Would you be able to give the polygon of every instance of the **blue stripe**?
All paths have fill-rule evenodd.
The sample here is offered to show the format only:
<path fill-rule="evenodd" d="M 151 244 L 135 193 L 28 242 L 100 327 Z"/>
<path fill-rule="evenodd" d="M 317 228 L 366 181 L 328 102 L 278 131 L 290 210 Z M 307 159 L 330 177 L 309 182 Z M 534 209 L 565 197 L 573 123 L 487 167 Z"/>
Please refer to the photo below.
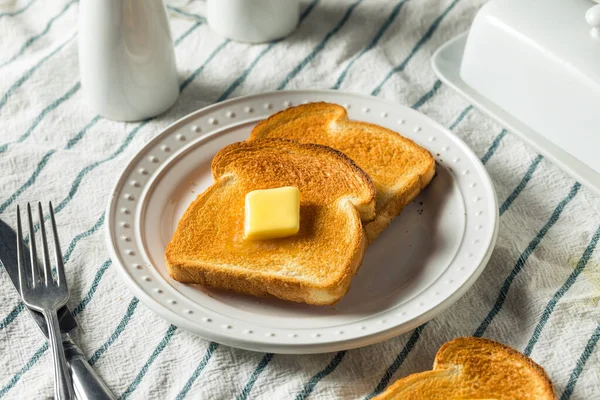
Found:
<path fill-rule="evenodd" d="M 22 312 L 24 308 L 24 304 L 21 302 L 19 302 L 7 316 L 1 321 L 0 322 L 0 330 L 4 329 L 14 321 L 18 315 Z"/>
<path fill-rule="evenodd" d="M 73 239 L 69 245 L 65 253 L 64 254 L 63 258 L 64 264 L 68 262 L 78 242 L 84 238 L 90 236 L 101 228 L 105 220 L 105 213 L 102 214 L 96 223 L 91 228 L 84 232 L 77 234 Z"/>
<path fill-rule="evenodd" d="M 336 82 L 331 88 L 336 90 L 339 89 L 347 74 L 350 69 L 356 61 L 360 58 L 367 52 L 374 48 L 385 33 L 397 17 L 400 11 L 406 0 L 401 0 L 393 9 L 391 13 L 368 45 L 359 53 L 354 57 L 351 60 L 341 73 Z"/>
<path fill-rule="evenodd" d="M 109 337 L 98 350 L 96 350 L 92 356 L 88 359 L 89 364 L 93 366 L 108 349 L 119 337 L 129 322 L 135 311 L 140 300 L 134 297 L 130 302 L 126 312 L 113 333 Z"/>
<path fill-rule="evenodd" d="M 37 165 L 35 170 L 28 180 L 2 204 L 0 206 L 0 213 L 3 213 L 6 209 L 9 206 L 16 200 L 21 193 L 34 184 L 41 171 L 44 169 L 51 157 L 57 150 L 52 150 L 47 153 Z M 68 142 L 65 148 L 67 150 L 73 147 L 87 132 L 101 117 L 96 117 Z"/>
<path fill-rule="evenodd" d="M 516 264 L 504 282 L 498 295 L 495 303 L 492 308 L 476 330 L 472 336 L 481 337 L 485 332 L 495 317 L 501 309 L 505 301 L 509 290 L 514 280 L 525 265 L 529 257 L 540 243 L 547 233 L 558 220 L 567 204 L 576 196 L 581 186 L 579 183 L 575 183 L 572 187 L 569 193 L 558 205 L 547 222 L 529 244 L 523 253 L 519 257 Z"/>
<path fill-rule="evenodd" d="M 481 159 L 482 163 L 485 165 L 495 152 L 499 146 L 502 139 L 506 136 L 507 132 L 504 128 L 496 137 L 486 152 Z"/>
<path fill-rule="evenodd" d="M 219 102 L 224 100 L 228 98 L 231 93 L 244 82 L 249 74 L 256 65 L 262 58 L 265 55 L 279 42 L 275 42 L 270 44 L 264 49 L 260 53 L 235 81 L 220 95 L 216 101 Z"/>
<path fill-rule="evenodd" d="M 228 98 L 246 79 L 249 74 L 257 64 L 275 45 L 282 40 L 278 40 L 269 44 L 252 62 L 232 84 L 218 97 L 217 102 L 222 101 Z M 307 8 L 301 16 L 300 19 L 301 23 L 314 7 L 318 0 L 313 0 L 311 4 Z"/>
<path fill-rule="evenodd" d="M 0 147 L 0 153 L 5 152 L 8 147 L 11 143 L 18 143 L 22 142 L 28 138 L 39 124 L 43 120 L 46 115 L 55 109 L 64 102 L 70 98 L 79 90 L 81 86 L 79 82 L 78 82 L 66 93 L 54 101 L 43 110 L 36 118 L 33 123 L 25 133 L 19 137 L 16 141 L 7 143 L 1 146 Z"/>
<path fill-rule="evenodd" d="M 346 354 L 346 351 L 341 351 L 336 354 L 328 365 L 324 369 L 320 371 L 311 378 L 300 393 L 296 396 L 296 400 L 303 400 L 307 398 L 312 392 L 317 384 L 325 377 L 334 371 L 341 362 Z"/>
<path fill-rule="evenodd" d="M 167 346 L 177 329 L 174 325 L 170 325 L 162 340 L 155 349 L 152 354 L 134 380 L 129 386 L 126 390 L 119 398 L 120 400 L 124 400 L 128 398 L 135 390 L 142 380 L 150 367 L 155 360 L 165 348 Z"/>
<path fill-rule="evenodd" d="M 530 356 L 535 345 L 539 339 L 541 332 L 549 319 L 556 305 L 575 282 L 577 278 L 585 268 L 594 251 L 600 236 L 600 228 L 599 226 L 585 250 L 576 267 L 565 282 L 553 296 L 542 313 L 540 320 L 536 326 L 532 335 L 524 351 L 525 355 Z"/>
<path fill-rule="evenodd" d="M 305 8 L 300 16 L 299 21 L 303 21 L 309 14 L 313 9 L 315 7 L 319 0 L 311 0 L 311 1 L 306 8 Z"/>
<path fill-rule="evenodd" d="M 23 45 L 18 52 L 6 61 L 1 64 L 0 63 L 0 67 L 3 67 L 10 63 L 24 53 L 27 48 L 28 48 L 39 39 L 47 33 L 50 29 L 53 23 L 64 14 L 65 14 L 71 5 L 75 4 L 78 0 L 72 0 L 68 3 L 67 3 L 60 13 L 51 18 L 42 32 L 29 38 Z"/>
<path fill-rule="evenodd" d="M 73 198 L 77 191 L 85 175 L 104 163 L 113 159 L 119 155 L 131 142 L 139 130 L 147 124 L 149 120 L 146 120 L 139 125 L 130 132 L 121 145 L 112 155 L 102 160 L 93 163 L 82 169 L 74 181 L 68 194 L 54 209 L 56 213 L 60 212 Z M 39 223 L 35 225 L 35 231 L 39 230 Z M 45 220 L 49 218 L 49 215 L 45 215 Z"/>
<path fill-rule="evenodd" d="M 454 130 L 454 129 L 466 116 L 473 108 L 473 107 L 474 106 L 470 105 L 464 109 L 459 115 L 457 118 L 449 127 L 450 130 Z"/>
<path fill-rule="evenodd" d="M 590 356 L 594 350 L 597 344 L 600 339 L 600 323 L 594 331 L 591 336 L 587 343 L 585 348 L 580 357 L 577 361 L 576 365 L 571 374 L 567 385 L 559 400 L 569 400 L 574 390 L 576 384 Z"/>
<path fill-rule="evenodd" d="M 92 282 L 91 286 L 86 295 L 80 302 L 72 311 L 73 316 L 77 316 L 80 312 L 84 310 L 89 303 L 93 297 L 104 274 L 108 268 L 112 263 L 112 259 L 107 259 L 101 266 L 97 272 Z"/>
<path fill-rule="evenodd" d="M 45 342 L 36 352 L 32 357 L 11 379 L 0 391 L 0 398 L 2 398 L 11 388 L 15 386 L 22 376 L 33 367 L 48 348 L 48 342 Z M 107 263 L 105 262 L 100 268 L 94 279 L 95 284 L 93 284 L 86 295 L 73 311 L 74 316 L 83 311 L 90 301 L 96 291 L 99 282 L 104 274 L 106 268 L 103 266 Z"/>
<path fill-rule="evenodd" d="M 22 13 L 28 9 L 36 0 L 30 0 L 29 3 L 28 3 L 20 9 L 10 12 L 8 12 L 0 13 L 0 18 L 3 17 L 13 17 Z"/>
<path fill-rule="evenodd" d="M 459 0 L 454 0 L 436 20 L 432 24 L 424 35 L 417 43 L 413 48 L 409 54 L 403 61 L 402 63 L 395 67 L 390 71 L 379 85 L 370 93 L 374 96 L 378 95 L 381 90 L 383 86 L 395 73 L 403 71 L 407 64 L 418 51 L 431 37 L 447 14 L 452 10 Z"/>
<path fill-rule="evenodd" d="M 502 215 L 504 214 L 526 186 L 530 180 L 533 174 L 536 170 L 543 157 L 544 156 L 538 155 L 532 162 L 526 173 L 516 188 L 500 207 L 499 214 Z"/>
<path fill-rule="evenodd" d="M 263 357 L 254 371 L 249 380 L 241 392 L 237 397 L 237 400 L 246 400 L 252 389 L 257 379 L 273 357 L 273 353 L 265 353 Z"/>
<path fill-rule="evenodd" d="M 210 343 L 203 358 L 199 364 L 194 371 L 192 375 L 188 380 L 178 395 L 177 394 L 176 400 L 183 400 L 190 390 L 193 384 L 202 372 L 211 358 L 218 346 L 218 344 L 214 342 L 210 342 Z"/>
<path fill-rule="evenodd" d="M 427 324 L 426 322 L 415 329 L 402 350 L 398 355 L 394 361 L 387 370 L 377 386 L 371 394 L 365 397 L 365 399 L 370 399 L 374 397 L 383 391 L 395 373 L 398 369 L 403 363 L 413 348 L 416 343 L 419 339 L 423 330 Z"/>
<path fill-rule="evenodd" d="M 32 175 L 28 179 L 25 183 L 18 188 L 9 198 L 0 205 L 0 213 L 3 213 L 18 197 L 20 195 L 29 187 L 34 183 L 41 172 L 56 150 L 51 150 L 44 155 L 42 159 L 38 164 Z"/>
<path fill-rule="evenodd" d="M 150 120 L 145 120 L 130 132 L 121 145 L 112 155 L 104 159 L 93 163 L 82 169 L 74 181 L 68 194 L 54 209 L 55 213 L 60 212 L 74 197 L 85 175 L 104 163 L 109 161 L 120 155 L 131 142 L 139 130 L 147 124 Z M 37 232 L 40 226 L 38 221 L 34 226 L 34 231 Z M 45 214 L 44 219 L 45 220 L 49 219 L 49 214 Z"/>
<path fill-rule="evenodd" d="M 348 20 L 352 12 L 363 0 L 357 0 L 349 6 L 342 18 L 334 28 L 328 32 L 320 43 L 314 48 L 312 52 L 299 63 L 286 77 L 281 83 L 276 90 L 281 90 L 285 88 L 290 81 L 307 65 L 316 57 L 316 55 L 322 51 L 327 43 L 345 24 Z"/>
<path fill-rule="evenodd" d="M 167 8 L 168 10 L 184 16 L 192 18 L 197 20 L 200 22 L 205 22 L 206 20 L 207 19 L 197 14 L 192 13 L 188 12 L 176 7 L 168 5 Z"/>
<path fill-rule="evenodd" d="M 174 41 L 174 45 L 176 46 L 186 38 L 196 29 L 203 23 L 199 22 L 195 22 L 193 25 L 178 38 Z"/>
<path fill-rule="evenodd" d="M 29 69 L 14 83 L 10 87 L 0 100 L 0 110 L 5 105 L 8 99 L 19 87 L 32 76 L 34 72 L 50 58 L 60 51 L 63 48 L 75 37 L 76 33 L 71 36 L 63 43 L 51 52 L 42 58 L 34 65 Z"/>
<path fill-rule="evenodd" d="M 33 367 L 46 351 L 48 348 L 48 342 L 46 341 L 34 354 L 28 361 L 11 379 L 0 391 L 0 398 L 2 398 L 11 388 L 15 386 L 20 379 L 27 371 Z"/>
<path fill-rule="evenodd" d="M 100 116 L 96 116 L 81 130 L 73 137 L 71 138 L 65 147 L 65 150 L 69 150 L 74 146 L 83 138 L 90 128 L 94 126 L 101 118 Z"/>
<path fill-rule="evenodd" d="M 73 198 L 77 191 L 84 177 L 96 168 L 105 163 L 112 160 L 122 153 L 131 142 L 135 136 L 149 121 L 147 120 L 141 123 L 131 131 L 116 151 L 109 156 L 99 161 L 97 161 L 87 166 L 81 170 L 74 181 L 68 194 L 54 209 L 56 213 L 60 212 Z M 39 223 L 38 223 L 35 230 L 39 229 Z M 45 219 L 49 218 L 46 214 Z"/>
<path fill-rule="evenodd" d="M 432 97 L 436 95 L 438 91 L 442 84 L 441 80 L 436 80 L 432 88 L 410 107 L 416 110 L 418 109 L 432 98 Z"/>
<path fill-rule="evenodd" d="M 226 38 L 219 46 L 218 45 L 215 49 L 209 56 L 203 64 L 195 70 L 194 70 L 190 76 L 183 81 L 180 85 L 180 90 L 182 90 L 190 84 L 204 69 L 209 62 L 229 43 L 232 41 Z"/>

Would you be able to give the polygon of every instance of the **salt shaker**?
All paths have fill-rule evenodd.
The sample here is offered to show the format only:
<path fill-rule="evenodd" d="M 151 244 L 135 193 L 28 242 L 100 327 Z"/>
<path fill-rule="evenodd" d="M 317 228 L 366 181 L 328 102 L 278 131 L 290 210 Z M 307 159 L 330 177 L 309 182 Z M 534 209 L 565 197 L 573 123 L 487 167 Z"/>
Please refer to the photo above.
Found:
<path fill-rule="evenodd" d="M 173 44 L 165 7 L 162 0 L 81 0 L 79 15 L 79 65 L 82 85 L 88 105 L 97 113 L 108 119 L 123 121 L 132 121 L 145 119 L 159 114 L 171 107 L 179 95 L 179 88 Z"/>

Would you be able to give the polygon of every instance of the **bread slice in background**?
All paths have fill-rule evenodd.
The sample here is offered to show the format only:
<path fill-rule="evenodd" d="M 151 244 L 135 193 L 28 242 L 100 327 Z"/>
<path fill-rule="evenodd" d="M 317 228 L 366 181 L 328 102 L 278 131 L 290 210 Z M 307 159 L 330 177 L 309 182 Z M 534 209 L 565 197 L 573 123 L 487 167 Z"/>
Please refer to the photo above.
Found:
<path fill-rule="evenodd" d="M 433 370 L 410 375 L 395 382 L 373 400 L 450 400 L 467 399 L 554 400 L 555 396 L 552 383 L 543 369 L 529 358 L 509 347 L 490 340 L 472 337 L 466 337 L 453 340 L 443 345 L 436 354 Z"/>
<path fill-rule="evenodd" d="M 374 220 L 364 225 L 369 243 L 373 241 L 403 209 L 411 201 L 428 185 L 435 173 L 435 161 L 430 153 L 410 140 L 391 130 L 374 124 L 350 120 L 344 107 L 334 104 L 319 102 L 289 108 L 273 115 L 256 126 L 251 133 L 249 140 L 265 138 L 283 138 L 296 140 L 302 143 L 315 143 L 331 147 L 344 153 L 371 177 L 377 191 L 376 206 L 376 216 Z"/>
<path fill-rule="evenodd" d="M 328 147 L 280 139 L 264 139 L 229 145 L 217 153 L 212 162 L 213 184 L 190 205 L 180 220 L 173 237 L 166 249 L 166 261 L 169 275 L 180 282 L 201 284 L 259 296 L 272 295 L 282 299 L 319 305 L 336 303 L 349 290 L 351 280 L 362 261 L 367 241 L 360 222 L 374 219 L 375 190 L 370 178 L 346 156 Z M 246 194 L 253 190 L 275 188 L 294 185 L 300 190 L 300 229 L 298 234 L 285 238 L 265 240 L 244 240 L 244 207 Z"/>

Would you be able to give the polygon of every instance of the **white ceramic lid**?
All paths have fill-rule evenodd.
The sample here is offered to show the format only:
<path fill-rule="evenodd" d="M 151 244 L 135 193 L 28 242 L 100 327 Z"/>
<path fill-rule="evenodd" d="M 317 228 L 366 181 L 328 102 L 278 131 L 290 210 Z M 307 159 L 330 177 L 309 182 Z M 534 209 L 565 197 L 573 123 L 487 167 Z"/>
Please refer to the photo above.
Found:
<path fill-rule="evenodd" d="M 596 155 L 600 145 L 600 136 L 598 132 L 598 117 L 600 109 L 600 37 L 592 32 L 593 28 L 586 20 L 586 12 L 596 4 L 590 0 L 492 0 L 484 5 L 476 16 L 469 33 L 460 68 L 460 78 L 469 86 L 522 123 L 600 174 L 600 158 Z M 594 18 L 588 14 L 588 20 L 594 22 Z"/>

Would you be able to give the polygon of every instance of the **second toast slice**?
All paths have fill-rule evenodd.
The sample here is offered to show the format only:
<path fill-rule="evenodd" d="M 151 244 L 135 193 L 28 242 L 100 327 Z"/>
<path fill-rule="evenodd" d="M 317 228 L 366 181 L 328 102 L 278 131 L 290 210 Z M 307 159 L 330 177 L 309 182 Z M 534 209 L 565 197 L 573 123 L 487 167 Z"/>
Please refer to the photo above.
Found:
<path fill-rule="evenodd" d="M 229 145 L 216 154 L 212 164 L 214 183 L 191 204 L 182 217 L 166 251 L 167 268 L 171 277 L 181 282 L 202 284 L 259 296 L 272 295 L 282 299 L 319 305 L 336 303 L 348 290 L 351 280 L 362 261 L 367 241 L 360 222 L 374 218 L 375 190 L 370 178 L 347 157 L 341 153 L 325 146 L 300 144 L 294 141 L 279 139 L 265 139 Z M 274 188 L 294 185 L 300 191 L 300 230 L 296 235 L 280 239 L 248 240 L 244 238 L 244 203 L 246 194 L 254 190 Z"/>
<path fill-rule="evenodd" d="M 553 385 L 545 371 L 529 358 L 509 347 L 487 339 L 474 337 L 465 337 L 455 339 L 443 345 L 436 355 L 432 370 L 413 374 L 396 381 L 374 400 L 452 400 L 479 399 L 556 400 Z"/>
<path fill-rule="evenodd" d="M 372 242 L 419 192 L 428 185 L 435 173 L 435 163 L 430 153 L 410 140 L 389 129 L 373 124 L 350 120 L 344 107 L 334 104 L 320 102 L 293 107 L 273 115 L 256 126 L 251 133 L 249 140 L 265 138 L 283 138 L 296 140 L 302 143 L 315 143 L 331 147 L 345 154 L 370 176 L 377 190 L 376 209 L 376 218 L 365 225 L 368 241 Z"/>

